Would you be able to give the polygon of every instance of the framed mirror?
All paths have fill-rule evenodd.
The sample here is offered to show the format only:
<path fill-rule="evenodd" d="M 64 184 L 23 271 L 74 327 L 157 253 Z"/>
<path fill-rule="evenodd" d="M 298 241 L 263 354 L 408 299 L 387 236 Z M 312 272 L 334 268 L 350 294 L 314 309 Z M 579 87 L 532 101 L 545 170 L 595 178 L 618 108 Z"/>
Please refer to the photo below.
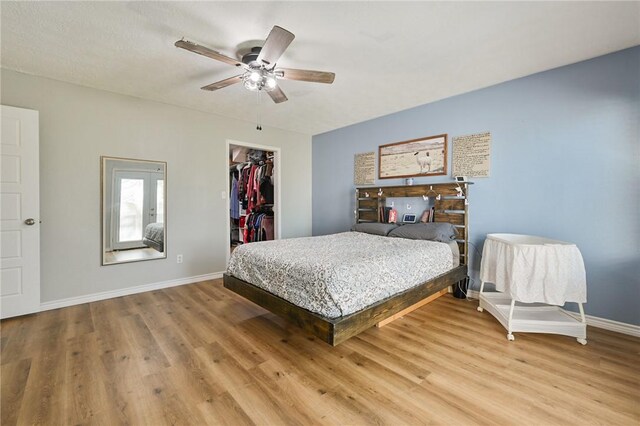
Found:
<path fill-rule="evenodd" d="M 167 162 L 110 157 L 102 156 L 101 161 L 101 212 L 102 234 L 102 265 L 107 265 L 165 258 L 167 250 L 166 231 L 167 193 L 166 188 Z"/>

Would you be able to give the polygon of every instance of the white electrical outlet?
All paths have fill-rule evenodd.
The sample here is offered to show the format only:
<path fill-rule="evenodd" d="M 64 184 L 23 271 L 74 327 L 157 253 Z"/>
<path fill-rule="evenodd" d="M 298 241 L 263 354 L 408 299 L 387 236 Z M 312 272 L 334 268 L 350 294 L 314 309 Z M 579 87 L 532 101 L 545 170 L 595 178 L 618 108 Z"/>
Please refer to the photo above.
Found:
<path fill-rule="evenodd" d="M 183 263 L 183 256 L 182 254 L 178 254 L 177 257 L 177 262 L 178 264 Z"/>

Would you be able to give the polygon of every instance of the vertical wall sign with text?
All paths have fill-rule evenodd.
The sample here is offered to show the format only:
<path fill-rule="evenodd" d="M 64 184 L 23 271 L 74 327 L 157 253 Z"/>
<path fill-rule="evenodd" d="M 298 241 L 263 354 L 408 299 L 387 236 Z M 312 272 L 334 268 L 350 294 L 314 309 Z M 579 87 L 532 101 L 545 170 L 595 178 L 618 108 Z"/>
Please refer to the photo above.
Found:
<path fill-rule="evenodd" d="M 481 133 L 454 137 L 452 141 L 453 146 L 452 175 L 455 176 L 478 177 L 490 177 L 491 153 L 491 132 Z"/>
<path fill-rule="evenodd" d="M 354 184 L 357 185 L 375 184 L 375 153 L 371 152 L 365 153 L 355 154 L 354 159 Z"/>

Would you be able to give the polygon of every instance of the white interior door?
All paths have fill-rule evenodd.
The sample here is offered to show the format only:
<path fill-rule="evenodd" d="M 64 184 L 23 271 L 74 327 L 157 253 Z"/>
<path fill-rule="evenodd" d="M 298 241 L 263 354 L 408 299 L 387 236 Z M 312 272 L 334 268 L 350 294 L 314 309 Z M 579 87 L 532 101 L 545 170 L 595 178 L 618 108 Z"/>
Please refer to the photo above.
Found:
<path fill-rule="evenodd" d="M 40 308 L 39 185 L 39 120 L 37 111 L 5 106 L 1 106 L 0 173 L 0 318 L 6 318 L 36 312 Z"/>

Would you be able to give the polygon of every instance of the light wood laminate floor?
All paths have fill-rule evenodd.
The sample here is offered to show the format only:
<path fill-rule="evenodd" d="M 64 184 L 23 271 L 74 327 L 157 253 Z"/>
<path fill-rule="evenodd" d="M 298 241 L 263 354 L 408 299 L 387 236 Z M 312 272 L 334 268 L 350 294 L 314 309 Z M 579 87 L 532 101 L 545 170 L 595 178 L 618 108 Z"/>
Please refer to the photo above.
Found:
<path fill-rule="evenodd" d="M 517 334 L 515 342 L 506 342 L 505 331 L 490 314 L 475 311 L 476 303 L 445 296 L 381 329 L 372 328 L 334 349 L 221 287 L 221 279 L 103 301 L 2 321 L 1 350 L 1 425 L 148 424 L 270 424 L 520 424 L 584 424 L 631 425 L 640 423 L 640 339 L 589 328 L 587 346 L 581 346 L 573 338 L 549 335 Z"/>

